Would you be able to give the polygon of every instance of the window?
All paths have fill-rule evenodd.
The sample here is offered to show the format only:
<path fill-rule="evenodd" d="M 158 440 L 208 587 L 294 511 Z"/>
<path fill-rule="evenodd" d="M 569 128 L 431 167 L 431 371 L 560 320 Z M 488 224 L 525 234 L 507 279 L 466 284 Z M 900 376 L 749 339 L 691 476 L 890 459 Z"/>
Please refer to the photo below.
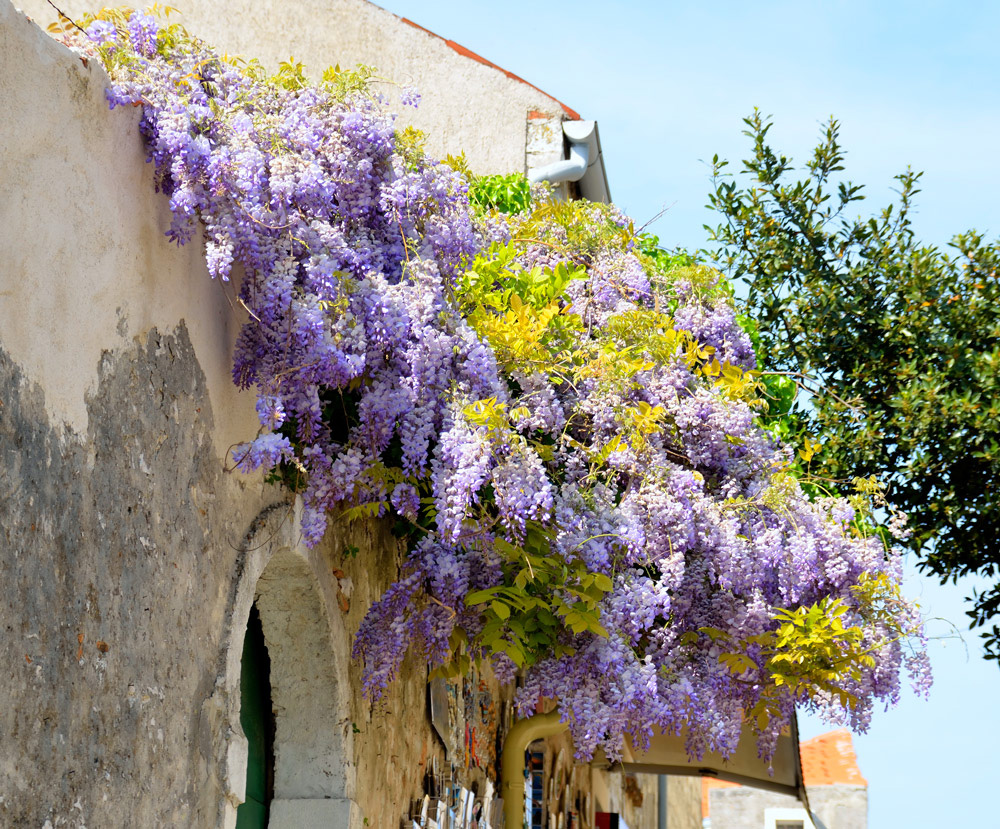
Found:
<path fill-rule="evenodd" d="M 530 817 L 530 829 L 543 829 L 544 793 L 544 752 L 528 750 L 526 754 L 526 816 Z"/>
<path fill-rule="evenodd" d="M 801 808 L 766 808 L 764 818 L 763 829 L 816 829 L 805 809 Z"/>

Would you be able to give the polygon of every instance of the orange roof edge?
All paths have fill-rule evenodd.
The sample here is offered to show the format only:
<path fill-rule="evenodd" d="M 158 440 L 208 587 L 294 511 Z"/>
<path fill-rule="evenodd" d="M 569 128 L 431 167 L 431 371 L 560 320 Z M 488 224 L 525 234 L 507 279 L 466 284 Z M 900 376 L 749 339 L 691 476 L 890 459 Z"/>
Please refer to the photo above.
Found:
<path fill-rule="evenodd" d="M 851 733 L 846 729 L 839 729 L 800 743 L 800 750 L 805 786 L 847 784 L 867 787 L 867 782 L 860 771 L 853 745 Z"/>
<path fill-rule="evenodd" d="M 499 71 L 509 78 L 530 87 L 554 101 L 571 120 L 581 120 L 581 116 L 577 112 L 534 85 L 515 74 L 503 68 L 452 40 L 448 40 L 405 17 L 398 17 L 402 22 L 424 32 L 433 37 L 443 41 L 446 45 L 458 54 Z"/>

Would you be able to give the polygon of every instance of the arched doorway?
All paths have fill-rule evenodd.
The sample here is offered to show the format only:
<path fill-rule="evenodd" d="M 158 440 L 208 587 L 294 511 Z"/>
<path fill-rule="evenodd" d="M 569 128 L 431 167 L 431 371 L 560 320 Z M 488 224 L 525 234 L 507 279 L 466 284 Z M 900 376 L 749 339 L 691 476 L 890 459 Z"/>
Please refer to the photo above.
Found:
<path fill-rule="evenodd" d="M 255 604 L 251 608 L 244 640 L 241 662 L 240 693 L 240 723 L 247 742 L 247 767 L 245 801 L 237 809 L 236 829 L 263 829 L 267 826 L 274 785 L 274 740 L 275 724 L 271 696 L 270 663 L 259 612 Z"/>
<path fill-rule="evenodd" d="M 227 811 L 225 825 L 246 829 L 308 829 L 312 827 L 360 827 L 360 812 L 352 799 L 354 788 L 353 739 L 346 679 L 350 658 L 348 639 L 336 602 L 336 585 L 321 554 L 299 543 L 298 523 L 285 508 L 262 517 L 248 540 L 233 603 L 226 681 L 231 733 L 227 763 L 231 810 Z M 267 663 L 266 687 L 260 669 L 264 658 Z M 261 748 L 263 755 L 264 785 L 260 788 Z M 261 705 L 260 713 L 250 711 L 252 705 Z M 262 809 L 254 806 L 250 800 L 261 800 Z M 263 725 L 263 735 L 254 733 Z"/>

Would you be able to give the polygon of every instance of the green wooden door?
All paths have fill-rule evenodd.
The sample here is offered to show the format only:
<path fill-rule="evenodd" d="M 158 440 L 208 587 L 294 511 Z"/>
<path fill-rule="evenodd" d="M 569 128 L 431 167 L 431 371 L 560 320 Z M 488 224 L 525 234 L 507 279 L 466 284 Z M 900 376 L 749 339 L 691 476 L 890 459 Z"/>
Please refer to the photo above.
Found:
<path fill-rule="evenodd" d="M 258 611 L 255 605 L 251 610 L 241 658 L 241 725 L 248 742 L 248 765 L 245 802 L 239 806 L 237 814 L 237 829 L 265 829 L 268 822 L 269 805 L 273 792 L 273 718 L 269 677 L 270 661 L 267 652 Z"/>

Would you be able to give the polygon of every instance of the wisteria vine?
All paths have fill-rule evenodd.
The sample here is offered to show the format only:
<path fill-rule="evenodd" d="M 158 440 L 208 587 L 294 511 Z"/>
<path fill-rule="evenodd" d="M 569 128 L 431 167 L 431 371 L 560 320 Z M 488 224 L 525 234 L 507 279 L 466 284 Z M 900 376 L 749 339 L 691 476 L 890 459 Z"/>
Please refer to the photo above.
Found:
<path fill-rule="evenodd" d="M 174 219 L 167 235 L 182 245 L 202 232 L 211 277 L 239 280 L 239 298 L 250 313 L 235 350 L 234 381 L 256 392 L 261 432 L 234 452 L 241 469 L 267 469 L 301 495 L 305 542 L 318 543 L 332 514 L 393 518 L 410 544 L 404 572 L 366 615 L 354 646 L 370 696 L 380 695 L 413 649 L 442 670 L 462 670 L 472 659 L 489 659 L 502 681 L 520 680 L 515 701 L 525 715 L 544 697 L 557 701 L 582 758 L 601 746 L 615 757 L 626 734 L 641 744 L 655 729 L 687 735 L 689 752 L 731 752 L 749 715 L 766 757 L 799 702 L 864 730 L 874 703 L 897 700 L 903 663 L 923 691 L 930 681 L 918 616 L 899 595 L 900 558 L 866 530 L 865 499 L 808 499 L 790 469 L 792 457 L 760 424 L 762 397 L 752 347 L 718 274 L 654 249 L 615 208 L 520 192 L 515 214 L 469 199 L 470 177 L 459 168 L 428 159 L 414 134 L 397 131 L 367 73 L 330 70 L 315 84 L 290 62 L 272 76 L 259 65 L 224 58 L 182 29 L 138 12 L 106 11 L 81 21 L 87 37 L 66 28 L 64 40 L 101 58 L 112 76 L 109 104 L 142 106 L 140 129 Z"/>

